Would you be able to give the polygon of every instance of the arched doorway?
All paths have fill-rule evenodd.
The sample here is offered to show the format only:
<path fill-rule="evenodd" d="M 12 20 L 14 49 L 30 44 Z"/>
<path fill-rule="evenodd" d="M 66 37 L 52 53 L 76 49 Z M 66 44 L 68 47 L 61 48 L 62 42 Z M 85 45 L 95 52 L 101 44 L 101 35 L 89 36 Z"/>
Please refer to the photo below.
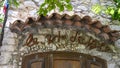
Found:
<path fill-rule="evenodd" d="M 54 52 L 47 52 L 37 53 L 26 56 L 23 57 L 22 66 L 22 68 L 107 68 L 107 66 L 106 61 L 100 58 L 93 56 L 88 55 L 75 52 L 64 52 L 56 51 Z"/>

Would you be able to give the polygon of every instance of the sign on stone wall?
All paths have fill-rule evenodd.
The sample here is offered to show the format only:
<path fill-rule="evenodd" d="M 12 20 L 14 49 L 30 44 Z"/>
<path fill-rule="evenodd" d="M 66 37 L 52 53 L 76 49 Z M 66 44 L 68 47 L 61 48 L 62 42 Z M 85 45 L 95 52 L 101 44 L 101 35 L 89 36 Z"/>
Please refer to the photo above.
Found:
<path fill-rule="evenodd" d="M 22 40 L 20 43 L 19 41 L 20 45 L 21 46 L 27 46 L 27 48 L 29 52 L 32 51 L 40 51 L 38 50 L 43 51 L 64 51 L 62 50 L 69 51 L 75 51 L 81 49 L 86 49 L 84 48 L 91 49 L 97 48 L 99 50 L 103 50 L 107 48 L 108 47 L 103 47 L 108 44 L 106 44 L 103 42 L 101 41 L 100 43 L 100 40 L 93 35 L 89 33 L 86 33 L 82 31 L 73 30 L 63 29 L 59 29 L 57 28 L 53 29 L 46 28 L 39 30 L 39 33 L 37 34 L 32 34 L 30 33 L 24 36 L 24 37 L 18 40 Z M 22 45 L 21 43 L 22 41 Z"/>

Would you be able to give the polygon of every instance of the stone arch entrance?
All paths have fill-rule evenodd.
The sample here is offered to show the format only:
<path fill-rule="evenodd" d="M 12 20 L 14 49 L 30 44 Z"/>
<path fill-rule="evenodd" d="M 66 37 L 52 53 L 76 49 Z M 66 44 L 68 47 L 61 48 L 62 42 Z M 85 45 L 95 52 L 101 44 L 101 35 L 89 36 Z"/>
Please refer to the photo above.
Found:
<path fill-rule="evenodd" d="M 44 52 L 32 54 L 27 56 L 23 57 L 22 66 L 22 68 L 107 68 L 107 66 L 106 61 L 102 59 L 95 56 L 93 56 L 89 55 L 76 52 L 72 52 L 60 51 L 55 51 L 53 52 Z"/>
<path fill-rule="evenodd" d="M 89 16 L 85 16 L 82 18 L 77 15 L 70 16 L 67 14 L 59 15 L 61 14 L 54 13 L 50 16 L 42 16 L 42 15 L 36 19 L 32 17 L 27 18 L 25 22 L 18 20 L 14 21 L 13 24 L 10 24 L 10 30 L 15 33 L 17 34 L 18 47 L 17 45 L 16 47 L 17 49 L 16 50 L 18 59 L 16 58 L 14 58 L 18 60 L 16 64 L 23 68 L 107 68 L 106 63 L 106 61 L 102 59 L 97 57 L 84 54 L 80 54 L 85 52 L 82 51 L 84 50 L 91 50 L 95 49 L 98 51 L 111 52 L 115 52 L 114 48 L 110 48 L 113 46 L 114 46 L 114 42 L 117 40 L 119 35 L 118 31 L 111 30 L 109 26 L 105 25 L 102 25 L 100 21 L 93 21 L 91 17 Z M 20 58 L 23 57 L 22 59 Z"/>
<path fill-rule="evenodd" d="M 40 45 L 44 45 L 46 44 L 46 40 L 43 41 L 41 36 L 44 36 L 44 39 L 47 39 L 47 45 L 50 45 L 55 43 L 56 42 L 61 44 L 57 44 L 56 48 L 67 48 L 66 45 L 70 45 L 68 44 L 66 44 L 60 42 L 63 41 L 67 40 L 68 43 L 70 43 L 71 46 L 70 48 L 69 46 L 68 46 L 70 50 L 74 50 L 78 47 L 74 46 L 74 43 L 74 42 L 80 44 L 86 45 L 85 47 L 89 49 L 93 49 L 95 48 L 100 51 L 104 51 L 111 52 L 115 50 L 110 49 L 112 48 L 110 47 L 115 45 L 114 42 L 119 39 L 119 31 L 111 30 L 109 26 L 107 25 L 102 25 L 102 23 L 100 21 L 96 20 L 91 20 L 93 19 L 89 16 L 85 16 L 82 18 L 78 15 L 68 16 L 70 15 L 66 14 L 61 15 L 57 13 L 54 13 L 49 16 L 44 16 L 42 15 L 40 16 L 36 19 L 32 17 L 28 17 L 24 23 L 22 20 L 17 20 L 12 23 L 14 24 L 10 24 L 10 28 L 11 32 L 18 33 L 16 34 L 20 37 L 19 40 L 18 47 L 19 49 L 24 46 L 29 46 L 38 45 L 40 42 Z M 49 47 L 44 47 L 47 48 L 49 49 Z M 74 49 L 71 49 L 72 46 L 72 48 L 74 47 Z M 61 45 L 63 46 L 58 46 Z M 27 41 L 26 39 L 27 37 Z M 71 43 L 69 42 L 73 42 Z M 65 50 L 67 49 L 63 49 Z"/>

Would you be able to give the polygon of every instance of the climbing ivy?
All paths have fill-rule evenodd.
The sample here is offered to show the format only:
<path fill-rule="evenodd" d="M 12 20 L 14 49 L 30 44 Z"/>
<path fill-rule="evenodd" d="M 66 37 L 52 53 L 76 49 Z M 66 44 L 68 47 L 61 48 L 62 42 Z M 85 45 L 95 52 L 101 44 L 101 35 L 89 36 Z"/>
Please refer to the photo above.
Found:
<path fill-rule="evenodd" d="M 44 3 L 42 4 L 41 5 L 39 8 L 38 12 L 37 12 L 39 15 L 44 14 L 42 15 L 47 15 L 47 13 L 53 10 L 58 9 L 60 12 L 66 10 L 67 9 L 68 10 L 72 10 L 73 8 L 71 4 L 70 5 L 70 0 L 44 0 Z"/>
<path fill-rule="evenodd" d="M 13 5 L 17 7 L 19 6 L 19 2 L 16 0 L 8 0 L 9 2 L 10 7 L 12 5 Z M 3 7 L 4 0 L 1 0 L 0 3 L 0 8 Z"/>
<path fill-rule="evenodd" d="M 103 12 L 107 15 L 110 15 L 112 20 L 116 20 L 120 21 L 120 0 L 113 0 L 114 4 L 115 5 L 110 6 L 112 5 L 104 6 L 99 5 L 101 4 L 97 4 L 93 6 L 92 7 L 92 11 L 96 13 L 97 14 L 101 14 L 101 12 Z M 120 25 L 120 22 L 117 24 Z"/>
<path fill-rule="evenodd" d="M 60 12 L 66 10 L 72 10 L 73 8 L 71 4 L 70 5 L 70 0 L 44 0 L 44 4 L 43 2 L 39 7 L 39 10 L 36 12 L 40 15 L 47 15 L 47 13 L 53 10 L 58 9 Z M 17 7 L 19 6 L 19 2 L 16 0 L 9 0 L 9 4 L 10 6 L 13 5 Z M 4 0 L 2 0 L 0 3 L 0 8 L 4 6 L 3 5 Z M 4 17 L 0 16 L 0 22 L 3 22 L 3 18 Z"/>
<path fill-rule="evenodd" d="M 9 0 L 10 7 L 12 5 L 13 5 L 17 7 L 19 6 L 19 2 L 16 0 Z"/>
<path fill-rule="evenodd" d="M 4 22 L 3 21 L 3 16 L 1 12 L 0 13 L 0 23 Z M 3 1 L 0 1 L 0 11 L 2 6 L 3 8 Z"/>
<path fill-rule="evenodd" d="M 0 23 L 4 22 L 3 21 L 3 17 L 4 18 L 2 14 L 0 14 Z"/>

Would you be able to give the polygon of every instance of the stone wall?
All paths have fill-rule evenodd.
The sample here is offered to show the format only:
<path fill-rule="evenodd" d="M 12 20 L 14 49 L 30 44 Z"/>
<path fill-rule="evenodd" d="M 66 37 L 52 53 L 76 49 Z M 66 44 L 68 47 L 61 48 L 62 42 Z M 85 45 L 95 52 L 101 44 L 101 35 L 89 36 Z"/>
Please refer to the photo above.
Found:
<path fill-rule="evenodd" d="M 20 66 L 21 65 L 21 62 L 18 62 L 22 60 L 22 58 L 20 58 L 22 55 L 24 55 L 24 53 L 18 51 L 18 47 L 17 47 L 18 46 L 19 40 L 18 40 L 19 39 L 19 36 L 17 36 L 17 34 L 13 33 L 10 31 L 9 27 L 10 23 L 11 23 L 17 19 L 19 19 L 25 21 L 27 17 L 32 16 L 32 17 L 37 17 L 36 11 L 38 9 L 38 6 L 37 5 L 40 5 L 41 3 L 43 3 L 43 0 L 34 0 L 35 2 L 32 1 L 32 0 L 29 0 L 29 1 L 28 0 L 25 0 L 25 1 L 24 0 L 20 0 L 22 4 L 20 4 L 19 8 L 16 9 L 15 7 L 11 7 L 9 11 L 9 14 L 8 14 L 8 21 L 7 21 L 6 27 L 5 27 L 5 34 L 4 33 L 3 46 L 0 48 L 1 55 L 0 55 L 0 68 L 22 68 Z M 110 24 L 108 22 L 110 22 L 110 20 L 109 17 L 104 17 L 104 14 L 100 16 L 95 14 L 90 10 L 91 9 L 91 7 L 94 3 L 100 3 L 101 5 L 112 4 L 111 0 L 72 0 L 72 2 L 71 2 L 74 7 L 74 11 L 70 11 L 69 13 L 68 11 L 65 11 L 63 13 L 67 13 L 72 15 L 72 14 L 77 14 L 80 15 L 82 18 L 84 15 L 90 15 L 92 18 L 97 19 L 103 22 L 103 24 Z M 94 48 L 93 50 L 81 49 L 81 50 L 79 50 L 80 53 L 90 54 L 91 55 L 97 56 L 104 59 L 107 60 L 108 68 L 120 68 L 120 54 L 115 54 L 115 53 L 100 52 L 95 50 Z M 115 29 L 117 30 L 120 29 L 120 26 L 111 25 L 111 27 L 112 29 Z M 120 48 L 120 40 L 116 41 L 116 46 L 118 46 L 118 48 Z M 25 50 L 25 47 L 21 48 L 21 50 Z M 37 5 L 36 4 L 35 2 L 39 2 L 39 3 L 37 3 Z M 24 2 L 23 1 L 24 1 Z M 84 47 L 83 47 L 84 48 Z M 19 58 L 18 58 L 19 57 Z"/>

